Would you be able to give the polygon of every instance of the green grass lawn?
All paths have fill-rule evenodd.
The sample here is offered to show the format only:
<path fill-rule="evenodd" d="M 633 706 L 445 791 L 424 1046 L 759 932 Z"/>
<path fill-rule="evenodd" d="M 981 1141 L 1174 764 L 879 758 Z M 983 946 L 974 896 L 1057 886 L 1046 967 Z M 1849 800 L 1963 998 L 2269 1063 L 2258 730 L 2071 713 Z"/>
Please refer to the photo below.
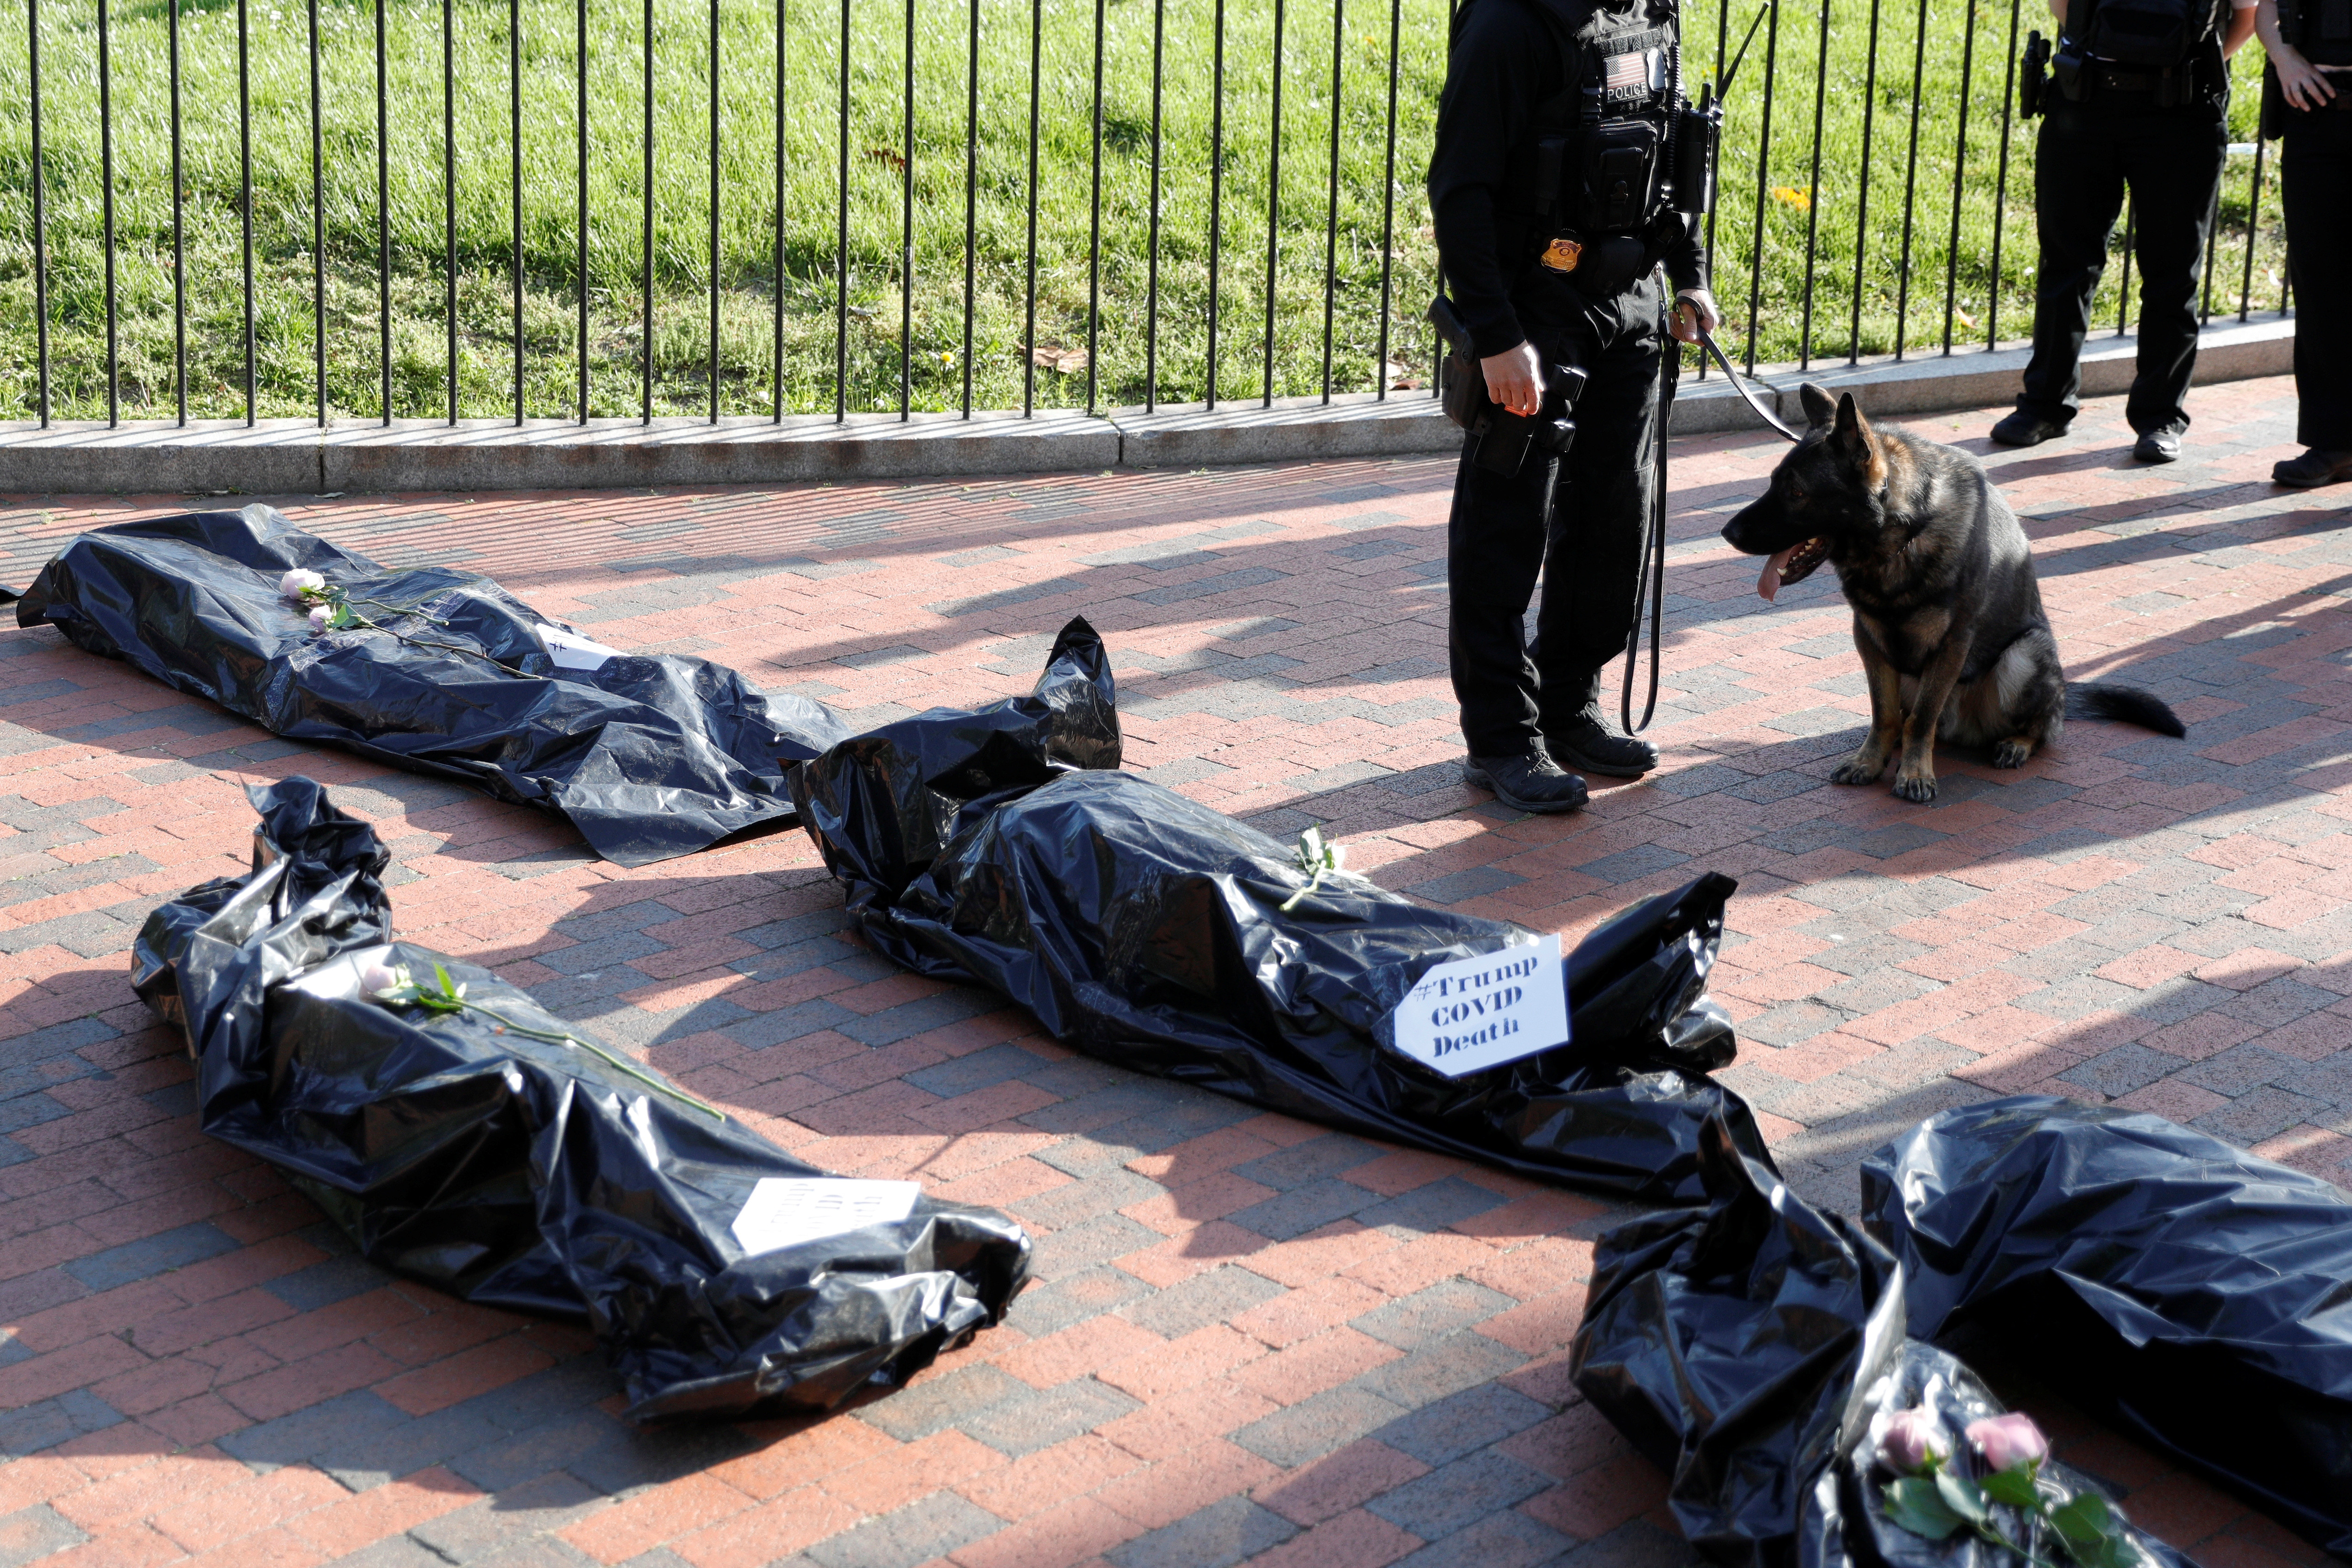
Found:
<path fill-rule="evenodd" d="M 730 414 L 773 411 L 804 412 L 898 408 L 903 355 L 914 408 L 1006 408 L 1199 400 L 1210 382 L 1212 263 L 1218 397 L 1255 398 L 1267 390 L 1270 226 L 1273 392 L 1369 391 L 1381 382 L 1385 235 L 1389 361 L 1425 376 L 1434 258 L 1422 183 L 1444 64 L 1445 0 L 851 0 L 829 5 L 718 5 L 718 214 L 711 213 L 712 4 L 653 0 L 651 406 L 657 414 L 709 411 L 715 294 L 718 405 Z M 459 413 L 513 413 L 518 221 L 524 407 L 534 417 L 578 414 L 583 335 L 591 413 L 638 413 L 646 357 L 646 0 L 451 0 L 446 47 L 441 4 L 318 0 L 320 122 L 314 203 L 309 5 L 247 0 L 252 200 L 244 198 L 236 0 L 181 0 L 178 33 L 188 413 L 245 413 L 244 222 L 252 220 L 255 398 L 264 417 L 317 411 L 322 319 L 325 402 L 339 420 L 385 413 L 415 417 L 446 414 L 452 297 Z M 1734 341 L 1776 361 L 1811 353 L 1938 351 L 1994 327 L 1993 215 L 2003 210 L 1997 328 L 2015 338 L 2030 321 L 2032 132 L 2001 123 L 2013 14 L 1989 0 L 1828 0 L 1825 83 L 1821 0 L 1805 0 L 1769 21 L 1735 90 L 1714 246 Z M 108 16 L 119 398 L 123 418 L 176 413 L 170 0 L 115 0 Z M 38 0 L 51 407 L 60 418 L 107 414 L 107 308 L 97 0 Z M 37 408 L 26 0 L 10 0 L 0 32 L 0 419 Z M 2236 310 L 2252 160 L 2234 158 L 2224 199 L 2215 303 Z M 2256 308 L 2278 304 L 2275 169 L 2253 257 Z M 1689 14 L 1689 75 L 1711 68 L 1722 13 L 1712 0 Z M 586 35 L 586 265 L 581 266 L 580 39 Z M 387 124 L 380 189 L 375 39 L 385 33 Z M 1160 146 L 1155 305 L 1151 187 L 1156 76 Z M 1279 187 L 1271 177 L 1276 23 L 1280 31 Z M 1097 17 L 1101 17 L 1099 182 L 1094 131 Z M 2232 134 L 2250 140 L 2253 93 L 2240 91 Z M 838 228 L 846 79 L 847 225 Z M 1392 45 L 1398 99 L 1391 162 L 1388 99 Z M 1759 162 L 1768 67 L 1772 89 L 1769 153 Z M 1027 285 L 1034 194 L 1034 329 Z"/>

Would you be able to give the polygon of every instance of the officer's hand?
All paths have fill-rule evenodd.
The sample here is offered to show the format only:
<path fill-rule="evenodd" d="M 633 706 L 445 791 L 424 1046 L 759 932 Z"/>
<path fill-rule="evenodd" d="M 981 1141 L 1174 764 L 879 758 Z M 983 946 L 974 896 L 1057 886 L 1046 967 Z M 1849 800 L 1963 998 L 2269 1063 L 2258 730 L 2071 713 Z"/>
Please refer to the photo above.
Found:
<path fill-rule="evenodd" d="M 2305 110 L 2315 110 L 2325 107 L 2326 100 L 2335 97 L 2336 91 L 2327 78 L 2327 73 L 2317 69 L 2291 47 L 2282 47 L 2269 57 L 2277 72 L 2283 94 L 2295 109 Z"/>
<path fill-rule="evenodd" d="M 1539 412 L 1545 392 L 1541 363 L 1533 344 L 1525 341 L 1500 354 L 1485 357 L 1480 362 L 1487 392 L 1493 402 L 1515 414 L 1532 416 Z"/>
<path fill-rule="evenodd" d="M 1698 288 L 1679 291 L 1670 320 L 1670 329 L 1675 340 L 1686 343 L 1696 343 L 1701 328 L 1711 334 L 1721 325 L 1721 314 L 1709 290 Z"/>

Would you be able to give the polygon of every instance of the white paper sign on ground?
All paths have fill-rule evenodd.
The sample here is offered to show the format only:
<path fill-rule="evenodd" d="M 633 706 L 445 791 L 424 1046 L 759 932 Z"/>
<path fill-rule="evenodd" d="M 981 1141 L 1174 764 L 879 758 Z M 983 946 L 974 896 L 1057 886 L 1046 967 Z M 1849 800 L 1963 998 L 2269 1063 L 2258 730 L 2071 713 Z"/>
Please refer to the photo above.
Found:
<path fill-rule="evenodd" d="M 578 633 L 543 623 L 534 623 L 534 628 L 556 667 L 560 669 L 593 673 L 611 658 L 624 656 L 621 651 L 595 642 Z"/>
<path fill-rule="evenodd" d="M 908 1218 L 920 1191 L 916 1182 L 834 1178 L 761 1178 L 732 1224 L 734 1234 L 748 1254 L 756 1254 Z"/>
<path fill-rule="evenodd" d="M 1560 938 L 1554 933 L 1537 943 L 1438 965 L 1427 972 L 1391 1017 L 1399 1050 L 1452 1078 L 1527 1057 L 1568 1042 L 1570 1037 Z"/>

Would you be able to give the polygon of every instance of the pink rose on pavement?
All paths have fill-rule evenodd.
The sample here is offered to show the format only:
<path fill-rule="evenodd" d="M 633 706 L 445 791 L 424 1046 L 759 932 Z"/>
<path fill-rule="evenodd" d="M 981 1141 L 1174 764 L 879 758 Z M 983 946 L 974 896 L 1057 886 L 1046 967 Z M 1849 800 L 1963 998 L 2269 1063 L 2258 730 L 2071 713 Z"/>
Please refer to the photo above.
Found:
<path fill-rule="evenodd" d="M 1948 1458 L 1951 1449 L 1949 1436 L 1937 1417 L 1926 1408 L 1913 1408 L 1895 1413 L 1878 1441 L 1877 1456 L 1881 1463 L 1899 1474 L 1915 1474 L 1927 1468 L 1931 1459 Z"/>
<path fill-rule="evenodd" d="M 2049 1457 L 2048 1440 L 2029 1416 L 2014 1412 L 1999 1416 L 1980 1419 L 1968 1425 L 1964 1435 L 1979 1448 L 1990 1469 L 1997 1472 L 2036 1464 Z"/>

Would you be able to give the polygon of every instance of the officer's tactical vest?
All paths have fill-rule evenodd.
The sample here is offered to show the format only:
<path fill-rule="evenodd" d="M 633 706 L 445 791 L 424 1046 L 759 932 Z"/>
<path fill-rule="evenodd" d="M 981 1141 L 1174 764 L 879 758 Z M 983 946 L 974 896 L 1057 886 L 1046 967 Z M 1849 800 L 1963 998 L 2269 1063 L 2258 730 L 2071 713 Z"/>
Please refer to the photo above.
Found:
<path fill-rule="evenodd" d="M 1513 152 L 1506 188 L 1509 204 L 1534 218 L 1538 233 L 1572 232 L 1591 239 L 1645 234 L 1664 212 L 1674 113 L 1679 106 L 1678 27 L 1675 8 L 1662 0 L 1633 0 L 1616 8 L 1597 8 L 1580 21 L 1557 0 L 1527 0 L 1546 18 L 1560 53 L 1564 87 L 1535 110 L 1530 133 Z"/>
<path fill-rule="evenodd" d="M 2081 0 L 2089 13 L 2080 26 L 2067 28 L 2092 57 L 2155 70 L 2189 65 L 2215 32 L 2218 19 L 2213 0 Z"/>
<path fill-rule="evenodd" d="M 2314 65 L 2342 67 L 2352 66 L 2352 0 L 2276 0 L 2280 30 L 2284 39 Z"/>

